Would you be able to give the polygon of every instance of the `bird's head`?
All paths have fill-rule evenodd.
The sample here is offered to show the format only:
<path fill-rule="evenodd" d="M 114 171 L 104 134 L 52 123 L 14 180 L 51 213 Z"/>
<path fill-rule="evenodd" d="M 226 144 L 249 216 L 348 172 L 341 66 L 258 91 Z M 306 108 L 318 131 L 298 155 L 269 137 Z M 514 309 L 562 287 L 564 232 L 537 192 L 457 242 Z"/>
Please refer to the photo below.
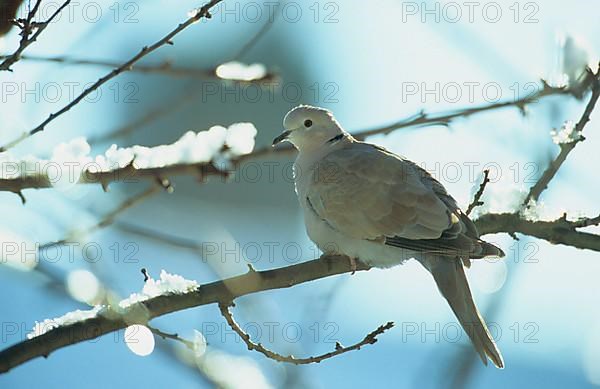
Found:
<path fill-rule="evenodd" d="M 322 108 L 305 105 L 301 105 L 288 112 L 284 118 L 283 122 L 284 132 L 273 140 L 273 146 L 284 141 L 288 141 L 294 145 L 297 149 L 302 150 L 311 149 L 335 142 L 348 135 L 341 127 L 330 111 Z"/>

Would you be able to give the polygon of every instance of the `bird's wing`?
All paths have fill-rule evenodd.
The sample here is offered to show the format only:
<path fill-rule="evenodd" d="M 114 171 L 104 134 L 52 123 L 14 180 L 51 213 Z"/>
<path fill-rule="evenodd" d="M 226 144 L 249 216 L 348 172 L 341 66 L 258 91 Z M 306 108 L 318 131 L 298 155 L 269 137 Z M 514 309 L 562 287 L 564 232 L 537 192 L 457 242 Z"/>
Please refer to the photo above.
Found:
<path fill-rule="evenodd" d="M 381 148 L 366 143 L 356 142 L 347 147 L 331 153 L 317 163 L 313 168 L 306 193 L 306 204 L 319 217 L 337 231 L 356 239 L 383 240 L 386 244 L 422 252 L 474 257 L 482 248 L 475 229 L 470 220 L 460 210 L 453 199 L 439 182 L 415 164 Z"/>

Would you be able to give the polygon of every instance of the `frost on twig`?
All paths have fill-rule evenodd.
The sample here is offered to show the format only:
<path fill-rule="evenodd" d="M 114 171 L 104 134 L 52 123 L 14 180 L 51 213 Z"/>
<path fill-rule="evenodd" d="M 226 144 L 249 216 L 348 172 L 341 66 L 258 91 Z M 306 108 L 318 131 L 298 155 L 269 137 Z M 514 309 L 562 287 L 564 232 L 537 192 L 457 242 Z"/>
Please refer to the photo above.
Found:
<path fill-rule="evenodd" d="M 571 143 L 580 141 L 584 139 L 583 135 L 579 131 L 575 131 L 575 123 L 569 120 L 564 122 L 562 126 L 559 130 L 552 130 L 551 134 L 553 142 L 558 145 L 563 144 Z"/>
<path fill-rule="evenodd" d="M 162 180 L 171 175 L 193 172 L 212 174 L 226 174 L 216 166 L 221 166 L 229 161 L 252 151 L 257 130 L 251 123 L 237 123 L 227 127 L 215 126 L 206 131 L 194 132 L 189 130 L 178 140 L 171 144 L 153 147 L 137 146 L 120 148 L 113 144 L 103 155 L 90 156 L 91 148 L 85 138 L 81 137 L 57 146 L 50 159 L 39 159 L 35 157 L 15 158 L 8 153 L 0 153 L 0 190 L 18 192 L 24 189 L 35 188 L 63 187 L 77 184 L 98 183 L 105 187 L 110 183 L 116 181 L 131 181 L 141 178 Z"/>
<path fill-rule="evenodd" d="M 181 276 L 168 273 L 163 269 L 160 274 L 160 278 L 156 280 L 150 277 L 146 280 L 141 293 L 134 293 L 127 298 L 122 300 L 118 304 L 118 306 L 123 309 L 127 309 L 140 302 L 162 295 L 187 293 L 195 290 L 200 286 L 195 280 L 188 280 Z"/>
<path fill-rule="evenodd" d="M 114 320 L 115 318 L 120 317 L 128 323 L 144 323 L 149 320 L 149 316 L 140 315 L 144 310 L 140 303 L 159 296 L 164 296 L 188 293 L 196 290 L 199 286 L 196 281 L 184 279 L 182 276 L 171 274 L 162 269 L 159 280 L 150 278 L 146 281 L 141 292 L 132 294 L 127 298 L 120 301 L 114 305 L 97 305 L 89 310 L 77 310 L 66 314 L 60 317 L 52 319 L 48 319 L 36 323 L 33 329 L 27 336 L 28 339 L 43 335 L 59 327 L 71 325 L 101 316 Z"/>
<path fill-rule="evenodd" d="M 590 80 L 592 93 L 590 98 L 579 121 L 574 126 L 566 123 L 561 130 L 552 138 L 560 147 L 560 152 L 550 163 L 541 176 L 530 189 L 522 204 L 523 208 L 527 206 L 531 200 L 537 201 L 550 182 L 554 177 L 570 153 L 580 141 L 584 140 L 582 133 L 583 129 L 590 120 L 590 117 L 600 96 L 600 66 L 595 74 L 590 68 L 586 69 L 585 79 Z"/>
<path fill-rule="evenodd" d="M 64 314 L 66 315 L 51 319 L 46 319 L 41 322 L 36 322 L 31 332 L 26 335 L 28 339 L 43 335 L 56 328 L 69 325 L 96 317 L 99 313 L 105 309 L 105 306 L 98 305 L 89 310 L 78 310 Z"/>

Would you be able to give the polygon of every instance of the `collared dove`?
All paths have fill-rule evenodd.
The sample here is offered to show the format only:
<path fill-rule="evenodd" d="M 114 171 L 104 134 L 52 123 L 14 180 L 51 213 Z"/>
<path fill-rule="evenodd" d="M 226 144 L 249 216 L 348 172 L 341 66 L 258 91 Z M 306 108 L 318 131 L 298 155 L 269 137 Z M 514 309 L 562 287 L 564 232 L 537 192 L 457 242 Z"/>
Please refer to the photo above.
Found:
<path fill-rule="evenodd" d="M 414 257 L 431 273 L 441 293 L 446 299 L 486 366 L 488 357 L 499 369 L 504 367 L 503 358 L 474 302 L 463 267 L 470 266 L 470 260 L 490 256 L 505 256 L 501 249 L 480 239 L 476 227 L 439 182 L 416 164 L 381 147 L 357 140 L 344 130 L 328 110 L 310 106 L 300 106 L 288 112 L 283 121 L 285 131 L 272 142 L 290 141 L 299 151 L 294 167 L 295 187 L 304 215 L 307 232 L 312 241 L 326 254 L 341 254 L 375 267 L 385 268 L 399 264 Z"/>

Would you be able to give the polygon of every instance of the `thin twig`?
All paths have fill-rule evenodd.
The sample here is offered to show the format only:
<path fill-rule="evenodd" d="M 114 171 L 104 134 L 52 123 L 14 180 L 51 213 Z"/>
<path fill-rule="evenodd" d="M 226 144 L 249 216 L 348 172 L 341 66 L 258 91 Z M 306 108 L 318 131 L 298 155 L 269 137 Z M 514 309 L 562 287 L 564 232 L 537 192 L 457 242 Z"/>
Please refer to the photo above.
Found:
<path fill-rule="evenodd" d="M 195 14 L 190 17 L 162 38 L 151 45 L 143 47 L 139 52 L 123 64 L 99 79 L 92 85 L 84 90 L 82 93 L 61 109 L 49 115 L 47 119 L 31 130 L 23 134 L 19 137 L 0 148 L 0 152 L 4 151 L 18 144 L 29 137 L 44 130 L 46 126 L 58 117 L 67 112 L 102 85 L 122 73 L 131 70 L 133 66 L 141 59 L 164 45 L 173 45 L 172 39 L 182 31 L 203 18 L 211 18 L 210 9 L 223 0 L 212 0 L 200 8 L 196 10 Z"/>
<path fill-rule="evenodd" d="M 318 356 L 313 356 L 305 358 L 296 358 L 292 355 L 286 356 L 277 353 L 266 348 L 259 343 L 255 343 L 251 340 L 249 335 L 243 331 L 235 321 L 231 313 L 227 304 L 219 304 L 219 308 L 222 315 L 232 330 L 237 333 L 247 346 L 249 350 L 253 350 L 261 353 L 270 359 L 281 362 L 291 363 L 297 365 L 301 365 L 315 363 L 319 363 L 325 360 L 350 351 L 359 350 L 363 346 L 376 343 L 378 341 L 377 336 L 382 334 L 394 326 L 394 322 L 389 322 L 379 327 L 365 336 L 363 340 L 351 346 L 345 347 L 336 342 L 335 350 Z"/>
<path fill-rule="evenodd" d="M 388 134 L 396 130 L 409 127 L 432 125 L 439 125 L 448 126 L 455 119 L 461 117 L 465 118 L 475 114 L 510 107 L 517 107 L 523 112 L 528 104 L 536 103 L 541 98 L 559 95 L 571 95 L 576 97 L 580 97 L 583 91 L 587 90 L 592 83 L 591 78 L 585 78 L 579 83 L 569 87 L 552 87 L 542 80 L 542 87 L 535 93 L 519 99 L 479 106 L 480 107 L 467 108 L 445 113 L 439 113 L 429 114 L 423 111 L 412 117 L 398 121 L 389 125 L 359 131 L 353 134 L 356 139 L 363 140 L 370 136 L 382 134 Z"/>
<path fill-rule="evenodd" d="M 274 24 L 276 20 L 277 15 L 279 14 L 278 10 L 281 5 L 281 1 L 277 1 L 277 3 L 273 9 L 273 14 L 268 16 L 267 22 L 260 28 L 254 36 L 231 57 L 230 61 L 239 60 L 253 48 L 266 34 L 270 30 Z"/>
<path fill-rule="evenodd" d="M 547 168 L 542 175 L 530 189 L 522 204 L 525 207 L 529 206 L 530 202 L 534 202 L 538 200 L 543 191 L 547 188 L 549 184 L 565 161 L 570 152 L 574 149 L 577 144 L 585 139 L 581 134 L 585 126 L 590 119 L 591 114 L 595 107 L 597 101 L 600 96 L 600 65 L 598 73 L 594 74 L 590 69 L 587 69 L 587 75 L 586 79 L 591 79 L 592 93 L 589 101 L 580 119 L 572 131 L 579 136 L 575 137 L 573 141 L 560 144 L 560 151 L 556 158 L 552 160 Z"/>
<path fill-rule="evenodd" d="M 482 196 L 488 183 L 490 182 L 489 175 L 490 169 L 485 169 L 483 173 L 483 179 L 481 183 L 477 192 L 476 192 L 472 201 L 469 205 L 465 213 L 465 214 L 469 216 L 473 209 L 484 204 L 484 202 L 480 200 Z"/>
<path fill-rule="evenodd" d="M 2 63 L 0 63 L 0 71 L 11 71 L 10 67 L 20 59 L 21 55 L 29 45 L 36 41 L 40 35 L 45 29 L 62 11 L 72 0 L 66 0 L 46 21 L 34 23 L 32 20 L 36 13 L 42 0 L 37 0 L 33 8 L 28 14 L 27 18 L 19 26 L 21 29 L 21 39 L 19 43 L 19 46 L 14 53 L 6 57 Z M 36 32 L 31 35 L 34 28 L 36 29 Z"/>
<path fill-rule="evenodd" d="M 158 65 L 151 65 L 139 64 L 127 70 L 133 73 L 152 74 L 158 74 L 175 77 L 182 77 L 198 79 L 220 79 L 216 74 L 214 68 L 209 69 L 178 67 L 174 67 L 171 62 L 166 61 Z M 119 62 L 102 60 L 73 58 L 64 56 L 48 57 L 25 55 L 19 59 L 31 61 L 60 63 L 71 65 L 84 65 L 117 68 L 122 64 Z M 278 76 L 274 73 L 269 72 L 263 77 L 251 80 L 229 80 L 235 82 L 242 84 L 249 84 L 267 82 L 276 80 Z M 0 56 L 0 59 L 7 58 L 9 56 Z"/>
<path fill-rule="evenodd" d="M 144 201 L 151 196 L 158 192 L 159 186 L 154 185 L 139 194 L 128 198 L 113 210 L 108 213 L 97 222 L 83 231 L 79 231 L 70 233 L 64 238 L 57 241 L 45 243 L 39 246 L 38 250 L 43 250 L 68 243 L 72 241 L 77 237 L 83 235 L 88 235 L 100 229 L 105 228 L 114 223 L 116 217 L 128 209 Z"/>
<path fill-rule="evenodd" d="M 181 337 L 176 333 L 172 334 L 164 332 L 157 328 L 146 324 L 146 327 L 153 333 L 158 336 L 159 336 L 164 339 L 169 339 L 174 340 L 181 343 L 191 350 L 194 350 L 194 342 L 188 340 Z"/>
<path fill-rule="evenodd" d="M 558 219 L 552 221 L 534 220 L 523 219 L 519 213 L 489 213 L 481 216 L 473 222 L 481 234 L 506 233 L 514 235 L 518 233 L 538 238 L 549 242 L 553 244 L 560 244 L 569 246 L 580 249 L 586 249 L 596 251 L 600 251 L 600 235 L 579 231 L 576 229 L 588 226 L 600 224 L 600 216 L 593 218 L 585 218 L 572 221 L 568 221 L 565 215 Z"/>

